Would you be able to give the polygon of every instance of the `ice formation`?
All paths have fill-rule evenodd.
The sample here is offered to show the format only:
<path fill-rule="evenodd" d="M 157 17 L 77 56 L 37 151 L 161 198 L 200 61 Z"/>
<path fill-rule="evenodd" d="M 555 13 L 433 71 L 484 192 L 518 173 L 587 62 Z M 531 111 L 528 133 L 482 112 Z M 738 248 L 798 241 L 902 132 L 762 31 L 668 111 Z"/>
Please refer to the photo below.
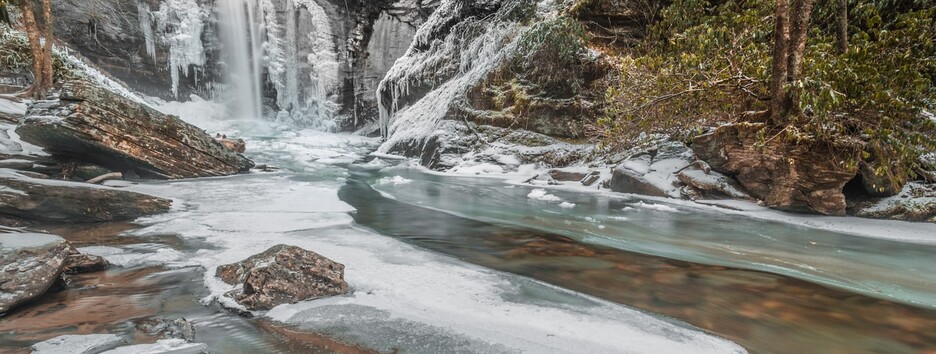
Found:
<path fill-rule="evenodd" d="M 423 141 L 436 134 L 438 124 L 449 111 L 452 104 L 463 97 L 467 89 L 484 77 L 513 52 L 519 34 L 525 27 L 518 23 L 505 19 L 499 18 L 499 14 L 511 12 L 502 8 L 494 17 L 467 19 L 457 23 L 443 38 L 435 37 L 465 11 L 466 1 L 445 0 L 418 31 L 406 55 L 398 60 L 378 86 L 377 95 L 381 135 L 388 139 L 378 151 L 387 154 L 397 145 Z M 410 88 L 419 86 L 431 86 L 435 88 L 418 100 L 405 108 L 401 99 L 410 94 Z M 467 33 L 481 33 L 473 38 L 465 38 Z M 506 1 L 505 7 L 516 5 L 514 1 Z"/>
<path fill-rule="evenodd" d="M 205 10 L 194 0 L 164 0 L 160 5 L 159 10 L 155 12 L 157 30 L 161 35 L 160 39 L 169 49 L 168 65 L 172 81 L 172 93 L 177 97 L 180 77 L 180 73 L 185 76 L 189 76 L 190 70 L 197 75 L 197 70 L 205 65 L 206 61 L 205 50 L 201 38 L 205 25 L 203 20 L 206 16 Z"/>

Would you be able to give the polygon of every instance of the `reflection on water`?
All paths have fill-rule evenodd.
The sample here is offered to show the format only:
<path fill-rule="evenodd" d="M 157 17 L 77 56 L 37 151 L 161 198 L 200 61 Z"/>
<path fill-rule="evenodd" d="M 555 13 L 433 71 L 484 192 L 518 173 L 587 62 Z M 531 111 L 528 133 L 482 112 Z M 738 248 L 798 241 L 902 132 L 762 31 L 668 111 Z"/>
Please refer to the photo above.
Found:
<path fill-rule="evenodd" d="M 562 208 L 559 203 L 528 198 L 531 187 L 508 185 L 496 179 L 441 176 L 426 174 L 416 170 L 395 168 L 387 172 L 413 181 L 402 185 L 378 184 L 375 188 L 402 202 L 453 213 L 477 220 L 555 233 L 588 243 L 603 245 L 628 251 L 699 263 L 763 271 L 789 276 L 870 296 L 936 309 L 936 257 L 936 246 L 913 244 L 848 235 L 784 223 L 760 220 L 740 215 L 733 215 L 712 209 L 668 205 L 627 196 L 569 192 L 558 190 L 549 191 L 554 197 L 576 204 L 571 208 Z M 907 232 L 936 233 L 936 227 L 922 226 Z M 802 219 L 810 223 L 826 222 L 819 217 Z"/>
<path fill-rule="evenodd" d="M 645 310 L 673 317 L 726 337 L 757 353 L 903 353 L 936 352 L 936 312 L 821 286 L 801 280 L 762 272 L 692 263 L 628 252 L 615 248 L 583 243 L 567 237 L 523 228 L 476 221 L 383 198 L 366 183 L 375 179 L 375 174 L 356 170 L 348 183 L 340 192 L 340 197 L 358 210 L 353 215 L 358 223 L 429 249 L 448 254 L 473 263 L 534 278 Z M 478 203 L 484 196 L 476 196 L 460 200 L 448 199 L 452 203 Z"/>

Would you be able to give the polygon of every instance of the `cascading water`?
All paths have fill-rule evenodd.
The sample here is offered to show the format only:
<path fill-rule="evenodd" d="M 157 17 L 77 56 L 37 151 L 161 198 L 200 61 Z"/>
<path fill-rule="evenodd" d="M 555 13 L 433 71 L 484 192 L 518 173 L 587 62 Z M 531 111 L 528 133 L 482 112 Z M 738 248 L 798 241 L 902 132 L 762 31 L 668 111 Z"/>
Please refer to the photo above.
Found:
<path fill-rule="evenodd" d="M 223 59 L 228 80 L 232 102 L 232 111 L 236 118 L 256 119 L 262 117 L 262 79 L 264 31 L 261 16 L 262 12 L 258 2 L 254 0 L 219 0 L 218 4 L 219 26 L 221 34 Z"/>

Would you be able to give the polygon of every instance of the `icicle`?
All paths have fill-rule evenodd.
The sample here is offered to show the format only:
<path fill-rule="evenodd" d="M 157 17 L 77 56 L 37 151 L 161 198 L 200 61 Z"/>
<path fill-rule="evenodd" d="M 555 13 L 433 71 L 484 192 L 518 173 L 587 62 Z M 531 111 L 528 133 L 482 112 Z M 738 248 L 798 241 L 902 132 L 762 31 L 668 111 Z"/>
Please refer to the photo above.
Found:
<path fill-rule="evenodd" d="M 155 36 L 152 21 L 152 16 L 149 5 L 141 0 L 137 0 L 137 5 L 139 25 L 141 31 L 144 37 L 146 50 L 149 57 L 155 62 L 156 59 Z"/>
<path fill-rule="evenodd" d="M 157 24 L 157 29 L 162 36 L 160 40 L 169 46 L 169 59 L 168 64 L 171 74 L 173 95 L 177 97 L 180 78 L 179 73 L 187 76 L 191 66 L 203 66 L 206 61 L 204 49 L 201 38 L 204 27 L 203 19 L 205 15 L 204 11 L 195 0 L 166 0 L 160 5 L 160 9 L 155 13 Z"/>

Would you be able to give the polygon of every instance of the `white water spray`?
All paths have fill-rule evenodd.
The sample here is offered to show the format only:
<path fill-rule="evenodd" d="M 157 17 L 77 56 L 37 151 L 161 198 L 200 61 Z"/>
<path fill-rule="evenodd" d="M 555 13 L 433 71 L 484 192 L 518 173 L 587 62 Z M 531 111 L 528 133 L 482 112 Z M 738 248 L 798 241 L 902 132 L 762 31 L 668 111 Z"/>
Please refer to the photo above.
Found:
<path fill-rule="evenodd" d="M 258 2 L 254 0 L 218 0 L 219 25 L 223 47 L 223 57 L 233 101 L 232 112 L 235 118 L 257 119 L 262 117 L 262 77 L 264 33 L 261 17 L 262 13 Z"/>

